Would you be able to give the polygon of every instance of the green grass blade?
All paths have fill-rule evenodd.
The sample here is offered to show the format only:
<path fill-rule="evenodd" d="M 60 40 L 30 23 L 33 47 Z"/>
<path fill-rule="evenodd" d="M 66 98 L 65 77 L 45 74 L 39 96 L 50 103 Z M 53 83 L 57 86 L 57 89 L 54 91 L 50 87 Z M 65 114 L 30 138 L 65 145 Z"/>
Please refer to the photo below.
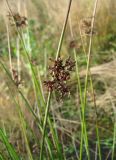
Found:
<path fill-rule="evenodd" d="M 4 160 L 3 156 L 2 155 L 1 153 L 0 155 L 0 160 Z"/>
<path fill-rule="evenodd" d="M 9 143 L 8 139 L 5 135 L 1 128 L 0 129 L 0 138 L 1 140 L 4 144 L 5 145 L 10 157 L 11 157 L 12 160 L 19 160 L 20 159 L 13 146 Z"/>
<path fill-rule="evenodd" d="M 16 97 L 13 97 L 11 89 L 10 92 L 13 98 L 14 102 L 16 106 L 17 111 L 19 116 L 20 122 L 21 127 L 25 142 L 26 150 L 27 150 L 28 158 L 29 160 L 33 160 L 33 158 L 29 144 L 29 143 L 26 131 L 26 122 L 24 118 L 24 116 L 22 112 L 20 107 L 21 107 L 19 103 L 15 98 Z"/>
<path fill-rule="evenodd" d="M 32 109 L 32 108 L 28 101 L 25 97 L 21 91 L 19 91 L 20 94 L 22 98 L 26 105 L 26 106 L 28 109 L 32 114 L 36 121 L 37 125 L 41 132 L 42 132 L 42 126 L 41 125 L 43 124 L 41 124 L 39 119 Z M 48 137 L 46 137 L 45 141 L 47 145 L 48 151 L 49 151 L 50 159 L 53 160 L 52 149 L 51 145 L 52 147 L 50 140 L 49 141 Z"/>
<path fill-rule="evenodd" d="M 40 121 L 32 109 L 32 108 L 28 101 L 20 90 L 17 88 L 17 92 L 19 92 L 19 93 L 26 104 L 26 106 L 28 109 L 32 114 L 37 122 L 38 127 L 41 131 L 43 134 L 42 129 L 41 125 L 42 125 L 40 122 Z M 56 145 L 56 149 L 58 150 L 59 153 L 59 149 L 60 147 L 59 146 L 58 139 L 55 134 L 55 132 L 50 120 L 48 116 L 48 118 L 51 132 L 53 134 L 53 138 L 55 136 L 54 140 Z M 5 71 L 8 76 L 14 85 L 15 85 L 15 84 L 9 71 L 4 64 L 0 61 L 0 63 L 2 67 Z M 49 152 L 51 158 L 52 160 L 52 150 L 49 144 L 51 143 L 49 142 L 48 144 L 48 138 L 46 138 L 46 142 Z M 57 139 L 57 143 L 56 141 Z"/>
<path fill-rule="evenodd" d="M 112 152 L 112 160 L 114 160 L 115 151 L 116 145 L 116 122 L 114 122 L 114 128 L 113 139 Z"/>

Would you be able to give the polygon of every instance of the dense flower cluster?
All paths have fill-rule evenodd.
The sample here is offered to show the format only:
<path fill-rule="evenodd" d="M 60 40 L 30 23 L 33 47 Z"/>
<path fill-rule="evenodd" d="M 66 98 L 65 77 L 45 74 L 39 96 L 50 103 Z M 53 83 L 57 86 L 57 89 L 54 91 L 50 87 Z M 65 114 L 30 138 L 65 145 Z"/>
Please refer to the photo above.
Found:
<path fill-rule="evenodd" d="M 53 90 L 57 91 L 60 95 L 62 97 L 69 93 L 69 87 L 67 86 L 67 82 L 70 78 L 70 73 L 73 69 L 75 65 L 75 62 L 71 60 L 70 56 L 63 64 L 63 60 L 59 57 L 57 60 L 49 59 L 53 62 L 53 66 L 51 67 L 49 67 L 50 73 L 51 77 L 52 75 L 52 80 L 44 81 L 44 83 L 47 87 L 49 91 L 53 91 Z"/>

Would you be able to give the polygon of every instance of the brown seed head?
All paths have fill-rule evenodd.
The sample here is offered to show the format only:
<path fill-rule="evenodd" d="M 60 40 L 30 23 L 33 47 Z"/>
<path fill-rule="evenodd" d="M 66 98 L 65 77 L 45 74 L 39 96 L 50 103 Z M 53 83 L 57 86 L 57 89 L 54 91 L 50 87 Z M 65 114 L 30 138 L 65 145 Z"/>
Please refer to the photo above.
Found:
<path fill-rule="evenodd" d="M 10 12 L 8 16 L 9 17 L 9 21 L 10 20 L 12 25 L 14 25 L 14 23 L 12 21 L 14 20 L 16 27 L 20 28 L 23 27 L 27 26 L 27 18 L 24 16 L 22 16 L 18 13 L 13 13 L 13 16 Z"/>
<path fill-rule="evenodd" d="M 50 59 L 53 63 L 53 65 L 54 66 L 50 67 L 49 66 L 50 74 L 53 80 L 44 81 L 45 86 L 48 88 L 48 91 L 53 91 L 53 90 L 59 93 L 61 98 L 68 94 L 69 93 L 69 89 L 67 85 L 67 82 L 70 78 L 70 73 L 73 69 L 75 65 L 75 62 L 71 60 L 70 56 L 63 64 L 63 60 L 60 57 L 56 60 Z"/>

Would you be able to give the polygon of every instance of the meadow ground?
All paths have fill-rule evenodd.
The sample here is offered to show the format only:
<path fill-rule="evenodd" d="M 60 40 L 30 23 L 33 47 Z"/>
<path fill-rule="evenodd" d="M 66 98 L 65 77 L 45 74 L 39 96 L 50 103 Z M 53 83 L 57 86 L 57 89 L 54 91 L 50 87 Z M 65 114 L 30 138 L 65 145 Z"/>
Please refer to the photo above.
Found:
<path fill-rule="evenodd" d="M 0 160 L 17 160 L 21 159 L 26 160 L 77 160 L 116 160 L 116 4 L 115 0 L 66 0 L 38 0 L 11 0 L 2 0 L 0 3 Z"/>

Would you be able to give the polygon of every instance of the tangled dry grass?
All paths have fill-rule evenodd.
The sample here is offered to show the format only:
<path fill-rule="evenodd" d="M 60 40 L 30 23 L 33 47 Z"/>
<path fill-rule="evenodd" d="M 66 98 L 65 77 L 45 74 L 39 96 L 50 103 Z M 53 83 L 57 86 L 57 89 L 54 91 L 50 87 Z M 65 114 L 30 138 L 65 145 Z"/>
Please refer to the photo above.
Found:
<path fill-rule="evenodd" d="M 100 89 L 104 88 L 104 92 L 97 95 L 96 96 L 96 100 L 97 106 L 103 108 L 106 112 L 111 114 L 112 112 L 112 107 L 116 105 L 116 80 L 115 82 L 116 78 L 116 60 L 112 60 L 114 61 L 97 66 L 90 68 L 91 73 L 94 78 L 94 81 L 99 82 L 101 82 L 102 85 Z M 80 74 L 83 78 L 84 75 L 85 77 L 86 71 L 82 71 Z M 113 109 L 114 111 L 114 108 Z"/>

